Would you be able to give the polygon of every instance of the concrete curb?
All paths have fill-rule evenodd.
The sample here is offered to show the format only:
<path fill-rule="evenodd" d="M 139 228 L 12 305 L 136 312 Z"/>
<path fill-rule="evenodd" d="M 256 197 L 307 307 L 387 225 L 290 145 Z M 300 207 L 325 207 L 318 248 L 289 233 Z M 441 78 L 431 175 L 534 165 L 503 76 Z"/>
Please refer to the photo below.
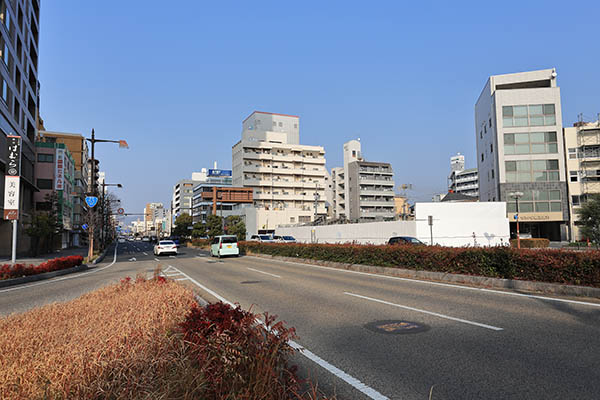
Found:
<path fill-rule="evenodd" d="M 0 288 L 1 288 L 42 280 L 48 279 L 72 273 L 79 272 L 85 270 L 89 268 L 87 264 L 83 264 L 78 266 L 56 271 L 55 271 L 17 278 L 9 279 L 0 281 Z"/>
<path fill-rule="evenodd" d="M 110 247 L 110 243 L 105 250 L 91 263 L 94 265 L 95 265 L 101 262 L 105 257 Z"/>
<path fill-rule="evenodd" d="M 570 285 L 566 285 L 542 282 L 507 279 L 428 271 L 421 271 L 397 268 L 384 267 L 343 263 L 299 258 L 276 256 L 248 252 L 247 254 L 262 258 L 324 266 L 333 268 L 407 278 L 438 281 L 469 285 L 486 288 L 511 289 L 518 291 L 536 292 L 540 293 L 567 296 L 600 298 L 600 288 Z"/>

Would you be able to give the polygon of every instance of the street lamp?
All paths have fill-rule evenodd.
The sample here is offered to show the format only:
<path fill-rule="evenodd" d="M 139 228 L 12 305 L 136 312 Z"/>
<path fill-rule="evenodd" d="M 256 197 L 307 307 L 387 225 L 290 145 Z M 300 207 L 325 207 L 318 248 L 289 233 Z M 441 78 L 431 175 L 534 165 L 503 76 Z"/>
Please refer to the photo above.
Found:
<path fill-rule="evenodd" d="M 519 198 L 523 196 L 525 194 L 522 192 L 512 192 L 508 194 L 510 195 L 509 196 L 515 199 L 516 205 L 516 212 L 515 216 L 516 222 L 517 244 L 517 248 L 520 249 L 520 243 L 519 222 Z"/>
<path fill-rule="evenodd" d="M 114 140 L 96 139 L 94 129 L 92 129 L 91 138 L 87 138 L 85 139 L 91 143 L 91 158 L 92 166 L 95 167 L 95 143 L 118 143 L 120 148 L 128 148 L 128 143 L 124 140 Z M 89 233 L 89 243 L 88 258 L 90 261 L 93 256 L 94 240 L 94 227 L 92 226 Z M 92 171 L 90 180 L 91 184 L 89 191 L 92 195 L 96 195 L 96 188 L 95 175 Z M 94 213 L 93 209 L 89 212 Z"/>

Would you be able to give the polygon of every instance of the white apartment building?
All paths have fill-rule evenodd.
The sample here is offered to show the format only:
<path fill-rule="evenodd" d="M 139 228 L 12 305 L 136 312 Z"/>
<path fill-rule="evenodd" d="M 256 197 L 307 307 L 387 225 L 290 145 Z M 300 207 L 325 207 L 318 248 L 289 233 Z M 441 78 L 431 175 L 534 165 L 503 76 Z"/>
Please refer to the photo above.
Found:
<path fill-rule="evenodd" d="M 574 241 L 584 239 L 580 233 L 577 221 L 579 220 L 576 211 L 587 199 L 591 194 L 600 194 L 600 118 L 598 122 L 588 123 L 581 121 L 577 123 L 572 127 L 568 127 L 563 129 L 565 146 L 567 148 L 566 159 L 567 180 L 569 196 L 570 230 L 571 234 L 570 239 Z"/>
<path fill-rule="evenodd" d="M 307 223 L 313 221 L 316 216 L 326 215 L 325 198 L 326 178 L 325 161 L 325 152 L 322 146 L 299 145 L 299 116 L 254 111 L 242 122 L 242 139 L 232 147 L 233 187 L 253 187 L 254 206 L 246 209 L 246 223 L 249 235 L 255 233 L 259 230 L 274 230 L 276 226 L 283 224 Z"/>
<path fill-rule="evenodd" d="M 479 190 L 478 173 L 477 168 L 465 169 L 465 160 L 464 155 L 458 154 L 450 158 L 451 171 L 448 180 L 448 186 L 449 192 L 453 192 L 470 196 L 479 197 Z"/>
<path fill-rule="evenodd" d="M 344 166 L 333 168 L 331 173 L 332 181 L 332 201 L 335 219 L 349 219 L 355 221 L 366 222 L 380 220 L 393 220 L 395 216 L 393 169 L 389 163 L 365 161 L 362 157 L 360 140 L 351 140 L 343 145 L 343 154 Z"/>
<path fill-rule="evenodd" d="M 479 179 L 479 201 L 503 201 L 507 203 L 507 215 L 511 223 L 511 235 L 516 232 L 517 196 L 518 200 L 520 229 L 523 234 L 555 240 L 567 240 L 569 223 L 567 186 L 565 180 L 565 167 L 560 90 L 556 81 L 556 71 L 552 69 L 492 76 L 489 78 L 475 106 L 475 125 Z"/>

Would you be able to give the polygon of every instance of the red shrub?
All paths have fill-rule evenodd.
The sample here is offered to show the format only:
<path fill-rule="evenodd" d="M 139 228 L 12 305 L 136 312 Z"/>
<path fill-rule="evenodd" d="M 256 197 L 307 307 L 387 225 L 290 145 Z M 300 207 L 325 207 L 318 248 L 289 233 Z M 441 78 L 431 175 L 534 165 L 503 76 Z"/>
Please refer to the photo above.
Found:
<path fill-rule="evenodd" d="M 49 260 L 36 266 L 34 265 L 16 264 L 13 266 L 10 264 L 5 264 L 0 266 L 0 280 L 15 278 L 26 276 L 35 275 L 42 273 L 55 271 L 70 268 L 83 264 L 83 256 L 69 256 L 50 260 Z"/>
<path fill-rule="evenodd" d="M 265 327 L 257 323 L 255 315 L 238 307 L 234 308 L 220 302 L 202 308 L 194 307 L 180 326 L 185 340 L 191 347 L 191 353 L 196 365 L 207 378 L 206 398 L 255 398 L 272 399 L 289 398 L 299 390 L 300 383 L 296 375 L 296 367 L 288 367 L 287 358 L 294 352 L 287 342 L 296 335 L 294 329 L 286 328 L 282 322 L 275 323 L 275 317 L 265 314 Z"/>

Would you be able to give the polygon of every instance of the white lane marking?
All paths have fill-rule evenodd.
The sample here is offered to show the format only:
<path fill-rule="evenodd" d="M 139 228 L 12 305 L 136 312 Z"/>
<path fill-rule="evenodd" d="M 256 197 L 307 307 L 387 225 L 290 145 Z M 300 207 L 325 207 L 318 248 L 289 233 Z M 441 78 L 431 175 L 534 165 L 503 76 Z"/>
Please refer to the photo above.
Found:
<path fill-rule="evenodd" d="M 252 271 L 260 273 L 271 276 L 278 278 L 281 278 L 281 276 L 265 272 L 251 268 L 247 267 L 247 269 Z"/>
<path fill-rule="evenodd" d="M 176 256 L 170 255 L 168 256 L 171 258 L 176 258 Z"/>
<path fill-rule="evenodd" d="M 181 281 L 188 280 L 188 278 L 178 278 L 180 279 L 175 279 L 175 281 Z"/>
<path fill-rule="evenodd" d="M 148 254 L 149 253 L 143 252 L 143 254 L 147 256 Z"/>
<path fill-rule="evenodd" d="M 182 275 L 180 273 L 176 273 L 174 274 L 164 274 L 165 277 L 170 277 Z"/>
<path fill-rule="evenodd" d="M 593 303 L 582 301 L 564 299 L 535 295 L 526 294 L 490 289 L 465 286 L 454 284 L 435 282 L 424 280 L 383 275 L 358 271 L 354 271 L 336 268 L 296 262 L 271 259 L 271 261 L 274 261 L 304 266 L 321 269 L 330 270 L 338 272 L 364 275 L 372 277 L 411 282 L 430 285 L 455 288 L 467 290 L 487 292 L 497 294 L 514 296 L 560 302 L 583 305 L 595 307 L 600 307 L 600 303 Z M 264 258 L 253 256 L 245 256 L 264 260 L 266 259 Z"/>
<path fill-rule="evenodd" d="M 289 340 L 288 342 L 290 346 L 309 359 L 344 381 L 370 398 L 376 400 L 388 400 L 390 399 L 377 391 L 319 357 L 294 341 Z M 235 308 L 235 305 L 215 292 L 196 281 L 188 275 L 169 265 L 169 267 L 178 271 L 193 283 L 219 300 Z M 258 322 L 263 323 L 259 319 Z"/>
<path fill-rule="evenodd" d="M 450 316 L 438 313 L 420 309 L 402 305 L 389 302 L 382 300 L 377 299 L 348 292 L 344 292 L 344 294 L 371 301 L 396 307 L 408 310 L 422 313 L 438 317 L 463 323 L 481 327 L 497 331 L 501 331 L 504 329 L 494 326 L 471 321 Z"/>
<path fill-rule="evenodd" d="M 83 272 L 74 276 L 68 276 L 60 278 L 50 280 L 28 285 L 22 286 L 18 286 L 2 290 L 0 290 L 0 293 L 32 287 L 56 282 L 88 275 L 96 272 L 101 271 L 110 267 L 116 263 L 117 255 L 117 245 L 115 245 L 115 249 L 114 256 L 112 263 L 104 267 L 96 269 L 89 271 Z"/>
<path fill-rule="evenodd" d="M 156 262 L 157 261 L 161 261 L 159 259 L 155 257 Z"/>

